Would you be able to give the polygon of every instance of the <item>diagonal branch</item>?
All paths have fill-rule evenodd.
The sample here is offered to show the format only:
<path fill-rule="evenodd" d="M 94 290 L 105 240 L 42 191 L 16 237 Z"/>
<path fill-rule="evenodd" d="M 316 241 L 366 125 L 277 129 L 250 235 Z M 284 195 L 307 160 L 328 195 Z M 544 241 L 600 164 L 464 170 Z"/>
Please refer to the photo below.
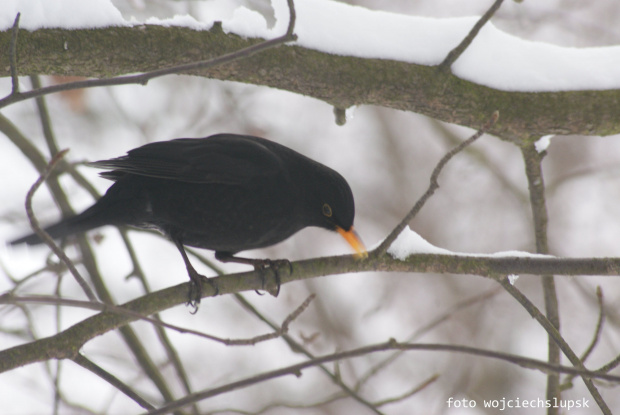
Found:
<path fill-rule="evenodd" d="M 492 17 L 502 4 L 503 0 L 496 0 L 489 10 L 480 18 L 468 34 L 457 47 L 450 51 L 442 63 L 438 65 L 438 69 L 442 71 L 448 71 L 452 65 L 462 54 L 472 42 L 482 28 Z"/>
<path fill-rule="evenodd" d="M 584 374 L 587 370 L 578 356 L 573 351 L 555 326 L 524 294 L 509 282 L 507 278 L 502 278 L 497 280 L 506 291 L 514 297 L 539 324 L 544 328 L 548 335 L 558 346 L 567 357 L 574 367 L 578 369 L 581 373 L 580 375 L 584 383 L 601 410 L 606 415 L 611 415 L 612 413 L 592 381 L 593 377 Z M 548 365 L 555 366 L 553 362 Z M 559 372 L 555 372 L 559 376 Z"/>
<path fill-rule="evenodd" d="M 371 254 L 372 255 L 379 255 L 384 254 L 398 236 L 422 208 L 427 201 L 439 187 L 438 178 L 445 165 L 457 154 L 476 140 L 495 124 L 499 116 L 499 112 L 495 111 L 485 125 L 472 136 L 468 139 L 452 149 L 442 157 L 431 174 L 430 183 L 428 189 L 416 203 L 412 209 Z"/>
<path fill-rule="evenodd" d="M 35 193 L 41 185 L 47 178 L 58 161 L 60 161 L 68 151 L 68 148 L 59 152 L 54 156 L 41 176 L 35 182 L 29 190 L 27 194 L 25 203 L 27 215 L 32 229 L 50 248 L 54 253 L 67 267 L 90 301 L 97 301 L 97 298 L 86 281 L 81 275 L 71 260 L 65 254 L 50 236 L 41 228 L 32 208 L 32 200 Z"/>
<path fill-rule="evenodd" d="M 155 409 L 152 405 L 122 381 L 82 355 L 78 353 L 72 360 L 75 363 L 87 370 L 95 374 L 110 384 L 116 389 L 123 393 L 143 408 L 149 410 Z"/>
<path fill-rule="evenodd" d="M 357 392 L 358 388 L 351 388 L 345 383 L 341 377 L 324 365 L 318 365 L 319 369 L 327 376 L 331 379 L 333 383 L 340 387 L 345 395 L 350 397 L 376 414 L 380 415 L 383 413 L 378 410 L 377 406 L 365 399 Z M 235 298 L 242 306 L 252 314 L 265 323 L 275 331 L 280 330 L 280 327 L 262 314 L 241 294 L 236 293 Z M 311 360 L 315 357 L 310 351 L 285 332 L 282 337 L 292 351 L 299 352 Z"/>

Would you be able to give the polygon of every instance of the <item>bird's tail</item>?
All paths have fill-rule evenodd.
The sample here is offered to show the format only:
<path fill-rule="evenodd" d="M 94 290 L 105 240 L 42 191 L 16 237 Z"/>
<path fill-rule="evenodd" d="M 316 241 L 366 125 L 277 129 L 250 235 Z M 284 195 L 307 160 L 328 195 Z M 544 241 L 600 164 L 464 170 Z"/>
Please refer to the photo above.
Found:
<path fill-rule="evenodd" d="M 64 237 L 85 232 L 106 225 L 132 225 L 136 220 L 137 214 L 143 210 L 144 200 L 140 196 L 140 192 L 132 188 L 125 191 L 123 187 L 117 188 L 114 184 L 103 197 L 98 200 L 95 204 L 78 215 L 64 219 L 57 223 L 43 229 L 54 239 L 60 239 Z M 44 243 L 37 234 L 33 233 L 14 240 L 9 243 L 12 245 L 24 244 L 33 245 Z"/>
<path fill-rule="evenodd" d="M 52 239 L 60 239 L 68 236 L 85 232 L 111 223 L 108 216 L 105 211 L 102 211 L 101 207 L 97 203 L 79 215 L 64 219 L 57 223 L 44 228 L 45 232 L 49 234 Z M 22 244 L 35 245 L 43 243 L 43 240 L 35 233 L 33 233 L 14 240 L 9 243 L 12 245 Z"/>
<path fill-rule="evenodd" d="M 82 233 L 87 231 L 107 224 L 102 215 L 97 213 L 96 204 L 81 214 L 65 219 L 43 229 L 50 235 L 52 239 L 60 239 L 70 235 Z M 33 233 L 14 240 L 9 243 L 12 245 L 24 244 L 32 245 L 43 244 L 43 240 L 35 233 Z"/>

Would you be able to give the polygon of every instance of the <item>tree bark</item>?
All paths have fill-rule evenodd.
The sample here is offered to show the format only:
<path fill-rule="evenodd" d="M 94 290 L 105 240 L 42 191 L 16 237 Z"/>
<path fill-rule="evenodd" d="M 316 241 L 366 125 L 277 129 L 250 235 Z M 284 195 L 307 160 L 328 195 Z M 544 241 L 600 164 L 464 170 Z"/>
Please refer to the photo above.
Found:
<path fill-rule="evenodd" d="M 477 129 L 497 109 L 500 113 L 500 119 L 489 132 L 507 140 L 519 142 L 533 136 L 554 135 L 607 135 L 620 133 L 620 90 L 545 92 L 524 92 L 502 91 L 466 81 L 438 68 L 395 61 L 334 55 L 293 45 L 275 47 L 249 58 L 190 73 L 197 76 L 268 86 L 316 98 L 340 109 L 358 105 L 375 105 L 423 114 L 436 119 Z M 19 75 L 40 74 L 102 78 L 149 71 L 212 58 L 258 43 L 264 39 L 248 39 L 222 32 L 221 25 L 215 24 L 210 31 L 198 31 L 182 27 L 166 27 L 150 25 L 71 30 L 58 29 L 20 30 L 17 43 L 17 70 Z M 0 76 L 10 76 L 9 49 L 11 30 L 0 32 Z"/>

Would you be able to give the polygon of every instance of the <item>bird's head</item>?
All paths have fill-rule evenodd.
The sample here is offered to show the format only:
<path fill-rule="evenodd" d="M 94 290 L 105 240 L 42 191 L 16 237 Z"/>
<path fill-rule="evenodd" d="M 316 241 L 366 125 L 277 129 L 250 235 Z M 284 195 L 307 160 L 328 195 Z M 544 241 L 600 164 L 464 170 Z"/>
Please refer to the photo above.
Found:
<path fill-rule="evenodd" d="M 312 210 L 311 215 L 315 221 L 314 226 L 318 226 L 329 230 L 336 231 L 348 242 L 355 251 L 357 256 L 364 257 L 368 255 L 365 247 L 358 235 L 355 231 L 353 225 L 355 214 L 355 207 L 353 195 L 349 185 L 341 175 L 330 169 L 322 169 L 319 175 L 320 179 L 313 182 L 317 184 L 310 196 L 312 200 L 308 207 Z"/>

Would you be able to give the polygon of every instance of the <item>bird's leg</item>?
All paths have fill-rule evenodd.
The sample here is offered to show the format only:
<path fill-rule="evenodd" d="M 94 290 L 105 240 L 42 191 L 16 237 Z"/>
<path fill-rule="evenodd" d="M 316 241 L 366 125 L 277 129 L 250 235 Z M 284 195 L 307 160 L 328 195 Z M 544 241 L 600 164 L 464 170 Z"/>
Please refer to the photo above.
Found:
<path fill-rule="evenodd" d="M 222 262 L 231 262 L 245 264 L 253 266 L 255 270 L 260 272 L 263 290 L 265 286 L 265 275 L 264 271 L 269 267 L 273 270 L 277 287 L 274 296 L 277 297 L 280 291 L 281 281 L 279 273 L 279 268 L 284 265 L 288 265 L 290 275 L 293 272 L 292 265 L 289 260 L 285 259 L 272 260 L 270 259 L 260 259 L 237 257 L 228 252 L 217 251 L 219 252 L 215 252 L 215 258 Z"/>
<path fill-rule="evenodd" d="M 211 284 L 215 291 L 215 295 L 219 294 L 219 289 L 216 283 L 210 279 L 198 273 L 192 265 L 181 241 L 174 238 L 174 242 L 182 256 L 190 279 L 190 286 L 187 305 L 188 305 L 194 308 L 193 315 L 197 312 L 202 296 L 202 281 L 205 280 Z"/>

